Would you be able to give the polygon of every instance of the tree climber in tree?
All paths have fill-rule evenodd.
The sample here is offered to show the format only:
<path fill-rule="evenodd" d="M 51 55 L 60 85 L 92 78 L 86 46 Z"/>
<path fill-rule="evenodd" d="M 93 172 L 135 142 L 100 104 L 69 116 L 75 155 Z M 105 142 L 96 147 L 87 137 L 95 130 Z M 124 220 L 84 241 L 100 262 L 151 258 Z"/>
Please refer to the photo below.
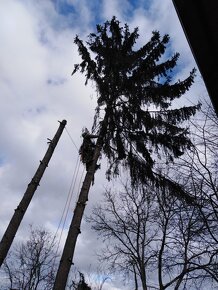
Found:
<path fill-rule="evenodd" d="M 79 154 L 81 155 L 81 160 L 84 165 L 86 165 L 86 170 L 88 171 L 90 166 L 91 166 L 93 159 L 95 147 L 95 143 L 90 139 L 97 138 L 98 138 L 98 135 L 96 135 L 90 134 L 90 133 L 87 128 L 84 128 L 83 131 L 82 135 L 83 139 L 83 142 L 79 150 Z M 96 165 L 96 171 L 100 166 L 101 165 Z"/>

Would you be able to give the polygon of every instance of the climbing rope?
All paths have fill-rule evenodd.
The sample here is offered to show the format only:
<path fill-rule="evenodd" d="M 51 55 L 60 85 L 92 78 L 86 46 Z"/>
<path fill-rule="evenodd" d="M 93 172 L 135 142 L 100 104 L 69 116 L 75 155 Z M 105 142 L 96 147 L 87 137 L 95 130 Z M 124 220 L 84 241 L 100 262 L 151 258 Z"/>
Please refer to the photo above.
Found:
<path fill-rule="evenodd" d="M 78 153 L 79 151 L 79 150 L 72 137 L 66 127 L 66 125 L 64 129 L 66 130 L 66 131 L 70 139 L 77 150 Z"/>
<path fill-rule="evenodd" d="M 71 141 L 76 149 L 78 153 L 76 164 L 74 170 L 69 189 L 66 201 L 63 209 L 62 212 L 60 220 L 58 224 L 57 230 L 56 230 L 53 241 L 57 238 L 59 230 L 60 232 L 59 237 L 57 243 L 57 247 L 55 253 L 55 257 L 53 263 L 52 268 L 54 268 L 56 259 L 57 258 L 57 254 L 59 250 L 60 244 L 62 237 L 68 214 L 69 214 L 70 208 L 72 201 L 74 191 L 75 193 L 75 188 L 77 181 L 81 163 L 80 162 L 79 150 L 72 137 L 66 128 L 65 126 L 65 129 Z M 82 178 L 84 174 L 84 169 L 79 180 L 78 191 L 79 191 L 81 184 Z"/>

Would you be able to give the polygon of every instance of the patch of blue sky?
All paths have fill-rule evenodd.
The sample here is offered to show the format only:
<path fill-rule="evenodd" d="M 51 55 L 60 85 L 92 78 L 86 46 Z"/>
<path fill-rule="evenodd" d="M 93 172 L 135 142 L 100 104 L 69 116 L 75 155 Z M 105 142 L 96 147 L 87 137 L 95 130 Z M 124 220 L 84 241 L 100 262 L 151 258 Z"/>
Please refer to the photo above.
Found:
<path fill-rule="evenodd" d="M 103 9 L 104 1 L 94 0 L 91 1 L 87 0 L 81 1 L 81 4 L 79 1 L 65 0 L 54 0 L 51 2 L 53 2 L 55 9 L 58 13 L 59 14 L 65 18 L 68 19 L 68 24 L 72 27 L 80 22 L 81 24 L 81 22 L 86 19 L 83 19 L 84 15 L 82 14 L 85 10 L 89 10 L 92 16 L 90 20 L 91 22 L 89 23 L 90 27 L 95 27 L 96 24 L 100 24 L 105 22 L 105 21 L 110 19 L 104 19 L 103 16 L 103 12 L 102 14 Z M 128 0 L 128 1 L 130 5 L 126 11 L 126 19 L 127 19 L 131 18 L 133 14 L 136 9 L 141 8 L 145 10 L 149 10 L 150 7 L 152 2 L 151 0 Z M 120 3 L 119 1 L 123 1 L 121 0 L 116 0 Z"/>
<path fill-rule="evenodd" d="M 137 8 L 141 7 L 146 10 L 149 9 L 151 4 L 152 0 L 129 0 L 129 2 L 133 7 L 133 8 L 137 9 Z"/>
<path fill-rule="evenodd" d="M 90 20 L 91 20 L 90 26 L 94 26 L 98 23 L 102 22 L 101 12 L 103 1 L 95 0 L 90 1 L 88 0 L 82 1 L 81 3 L 77 1 L 63 0 L 53 0 L 54 5 L 55 9 L 58 13 L 59 14 L 65 18 L 68 19 L 68 25 L 72 27 L 78 25 L 79 22 L 81 27 L 81 22 L 86 21 L 86 19 L 84 19 L 85 15 L 83 15 L 84 11 L 90 11 L 90 12 L 92 16 Z"/>
<path fill-rule="evenodd" d="M 57 1 L 53 1 L 55 6 L 56 11 L 58 11 L 58 13 L 63 15 L 67 16 L 71 14 L 74 14 L 76 11 L 76 9 L 74 5 L 73 4 L 66 0 L 55 0 Z"/>

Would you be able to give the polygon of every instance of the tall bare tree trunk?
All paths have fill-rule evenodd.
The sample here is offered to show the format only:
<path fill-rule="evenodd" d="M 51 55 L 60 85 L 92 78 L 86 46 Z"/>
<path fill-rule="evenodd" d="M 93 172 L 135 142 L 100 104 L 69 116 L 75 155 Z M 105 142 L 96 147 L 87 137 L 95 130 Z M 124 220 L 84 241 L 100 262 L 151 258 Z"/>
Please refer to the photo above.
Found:
<path fill-rule="evenodd" d="M 15 236 L 20 224 L 27 209 L 37 188 L 46 168 L 53 154 L 55 148 L 58 142 L 66 124 L 66 120 L 63 120 L 60 125 L 54 137 L 51 141 L 46 153 L 37 170 L 34 176 L 28 186 L 21 201 L 16 209 L 6 230 L 0 243 L 0 267 L 6 257 Z"/>
<path fill-rule="evenodd" d="M 104 119 L 101 124 L 101 129 L 97 140 L 94 154 L 92 163 L 88 170 L 86 174 L 74 212 L 63 251 L 56 277 L 54 285 L 53 290 L 64 290 L 66 286 L 69 273 L 72 264 L 76 243 L 78 236 L 80 233 L 80 227 L 83 215 L 88 197 L 90 187 L 95 173 L 96 165 L 102 149 L 104 132 L 107 126 L 107 114 L 106 112 Z"/>

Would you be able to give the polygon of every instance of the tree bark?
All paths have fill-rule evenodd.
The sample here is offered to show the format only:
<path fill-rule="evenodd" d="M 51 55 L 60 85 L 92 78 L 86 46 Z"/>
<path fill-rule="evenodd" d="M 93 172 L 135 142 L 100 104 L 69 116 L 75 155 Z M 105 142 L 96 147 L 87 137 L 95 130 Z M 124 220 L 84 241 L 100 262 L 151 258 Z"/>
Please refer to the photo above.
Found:
<path fill-rule="evenodd" d="M 0 267 L 5 259 L 18 229 L 20 224 L 29 205 L 42 177 L 47 166 L 53 154 L 55 148 L 58 142 L 66 124 L 66 120 L 63 120 L 60 124 L 58 129 L 54 137 L 51 141 L 46 153 L 37 170 L 34 176 L 28 186 L 25 192 L 21 201 L 16 209 L 10 222 L 6 230 L 0 243 Z"/>
<path fill-rule="evenodd" d="M 76 244 L 78 236 L 81 233 L 80 228 L 81 223 L 86 204 L 88 200 L 88 196 L 90 187 L 95 173 L 96 164 L 100 155 L 103 144 L 103 139 L 104 133 L 107 127 L 107 113 L 106 113 L 103 121 L 102 121 L 98 139 L 97 140 L 95 149 L 92 163 L 87 172 L 81 189 L 77 204 L 76 205 L 70 226 L 65 244 L 57 273 L 54 285 L 53 290 L 64 290 L 66 286 L 69 272 L 72 264 Z"/>

